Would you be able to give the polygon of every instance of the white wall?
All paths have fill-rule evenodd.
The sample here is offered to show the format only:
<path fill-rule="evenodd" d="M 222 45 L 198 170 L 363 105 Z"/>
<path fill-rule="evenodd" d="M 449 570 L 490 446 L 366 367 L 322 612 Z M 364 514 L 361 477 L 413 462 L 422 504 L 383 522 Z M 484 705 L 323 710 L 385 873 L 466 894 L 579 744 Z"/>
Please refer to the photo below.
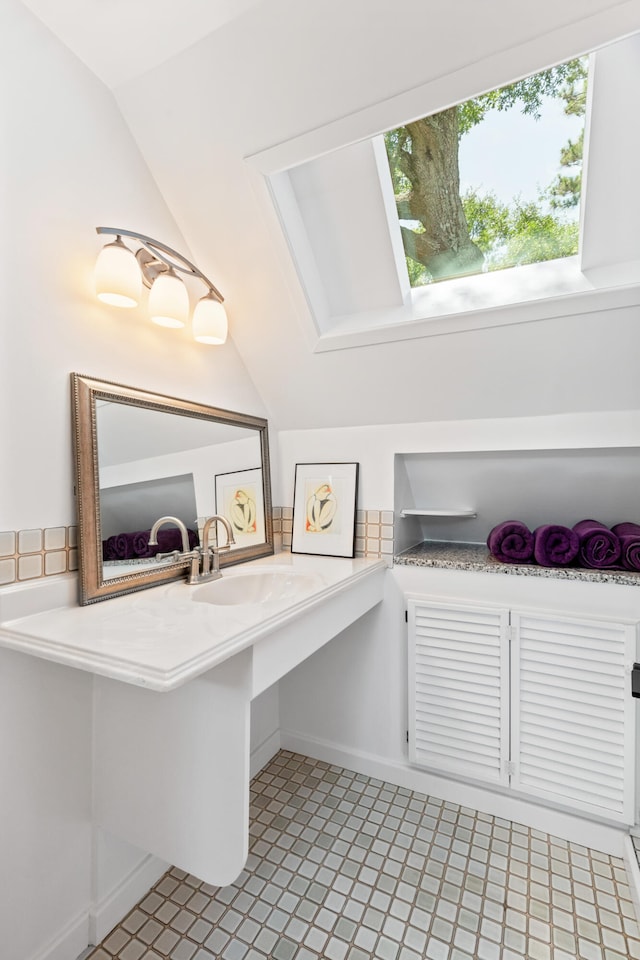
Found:
<path fill-rule="evenodd" d="M 0 879 L 0 935 L 2 960 L 31 960 L 61 937 L 70 960 L 86 946 L 91 885 L 91 801 L 89 772 L 91 752 L 91 676 L 3 649 L 0 653 Z"/>
<path fill-rule="evenodd" d="M 488 450 L 553 449 L 638 446 L 640 439 L 640 411 L 615 411 L 608 413 L 580 413 L 518 418 L 473 419 L 449 422 L 403 423 L 389 425 L 282 431 L 278 438 L 279 464 L 279 482 L 274 494 L 274 503 L 293 504 L 294 465 L 299 462 L 356 461 L 360 463 L 358 506 L 365 509 L 394 509 L 394 454 L 399 453 Z"/>
<path fill-rule="evenodd" d="M 162 330 L 147 321 L 144 308 L 123 311 L 100 304 L 93 293 L 92 265 L 103 242 L 93 232 L 96 225 L 122 226 L 156 237 L 190 255 L 111 95 L 17 0 L 10 0 L 2 5 L 2 36 L 6 46 L 0 66 L 7 95 L 3 101 L 3 197 L 4 267 L 0 429 L 4 450 L 10 450 L 13 465 L 0 474 L 0 530 L 71 523 L 73 519 L 69 372 L 74 371 L 261 416 L 265 410 L 232 342 L 219 349 L 194 344 L 188 331 Z"/>
<path fill-rule="evenodd" d="M 97 224 L 127 227 L 156 237 L 190 254 L 108 90 L 16 0 L 5 0 L 0 7 L 1 162 L 0 167 L 1 240 L 0 317 L 0 530 L 66 525 L 74 523 L 69 372 L 74 371 L 261 416 L 266 412 L 232 342 L 219 349 L 192 344 L 187 333 L 156 329 L 144 319 L 144 310 L 119 311 L 99 304 L 92 295 L 92 266 L 101 243 L 93 231 Z M 118 871 L 104 869 L 91 889 L 90 773 L 91 681 L 87 675 L 0 650 L 0 931 L 2 960 L 70 960 L 87 946 L 87 920 L 92 894 L 100 898 L 138 862 L 140 851 L 117 852 Z"/>
<path fill-rule="evenodd" d="M 216 509 L 215 484 L 216 475 L 239 470 L 253 469 L 261 466 L 260 441 L 257 437 L 233 441 L 143 460 L 134 461 L 100 469 L 101 487 L 111 487 L 155 478 L 176 476 L 189 473 L 193 474 L 196 502 L 197 516 L 205 517 L 214 513 Z"/>

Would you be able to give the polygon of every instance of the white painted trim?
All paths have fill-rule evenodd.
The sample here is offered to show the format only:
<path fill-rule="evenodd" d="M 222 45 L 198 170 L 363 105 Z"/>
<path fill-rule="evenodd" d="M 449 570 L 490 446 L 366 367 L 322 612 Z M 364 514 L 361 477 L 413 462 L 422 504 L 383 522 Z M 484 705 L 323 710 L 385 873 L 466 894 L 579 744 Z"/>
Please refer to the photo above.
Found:
<path fill-rule="evenodd" d="M 518 79 L 514 74 L 514 63 L 518 64 L 519 77 L 525 77 L 634 33 L 640 28 L 640 16 L 636 0 L 612 4 L 607 10 L 547 31 L 542 30 L 537 37 L 516 46 L 511 46 L 465 66 L 449 74 L 431 79 L 411 89 L 315 128 L 281 143 L 275 144 L 246 157 L 246 161 L 266 175 L 278 173 L 354 142 L 380 134 L 401 124 L 437 111 Z"/>
<path fill-rule="evenodd" d="M 411 304 L 413 291 L 410 284 L 402 235 L 397 209 L 390 166 L 386 150 L 385 141 L 383 136 L 371 138 L 370 142 L 373 150 L 385 213 L 396 273 L 400 289 L 400 293 L 403 305 L 408 308 Z"/>
<path fill-rule="evenodd" d="M 301 282 L 301 288 L 308 306 L 310 323 L 301 324 L 309 349 L 313 350 L 318 338 L 327 327 L 330 319 L 329 307 L 323 282 L 318 270 L 307 232 L 288 172 L 284 172 L 267 178 L 266 182 L 275 213 L 278 218 L 283 237 Z"/>
<path fill-rule="evenodd" d="M 640 306 L 640 289 L 637 283 L 623 285 L 590 289 L 564 295 L 550 296 L 436 316 L 420 316 L 414 308 L 399 306 L 395 308 L 334 318 L 332 324 L 332 332 L 319 336 L 313 349 L 316 353 L 391 342 L 457 333 L 474 330 L 555 319 Z M 483 280 L 494 275 L 484 274 L 475 279 Z M 519 267 L 518 271 L 526 271 L 530 267 Z M 536 264 L 531 267 L 544 267 L 546 264 Z"/>
<path fill-rule="evenodd" d="M 89 925 L 88 914 L 86 908 L 73 918 L 42 948 L 30 956 L 27 960 L 69 960 L 82 954 L 88 944 L 88 931 Z"/>
<path fill-rule="evenodd" d="M 410 789 L 424 793 L 498 817 L 508 819 L 611 855 L 622 857 L 627 831 L 615 825 L 601 822 L 514 796 L 413 768 L 409 765 L 360 751 L 355 751 L 325 740 L 300 735 L 288 730 L 281 730 L 281 747 L 286 749 Z"/>
<path fill-rule="evenodd" d="M 252 778 L 258 774 L 280 750 L 281 744 L 280 730 L 276 729 L 267 737 L 251 752 L 250 759 L 250 777 Z"/>
<path fill-rule="evenodd" d="M 99 944 L 110 932 L 144 896 L 166 871 L 170 865 L 151 854 L 144 856 L 138 863 L 117 885 L 90 908 L 88 919 L 89 944 Z"/>
<path fill-rule="evenodd" d="M 627 836 L 624 840 L 624 845 L 623 858 L 637 920 L 640 925 L 640 868 L 631 836 Z"/>

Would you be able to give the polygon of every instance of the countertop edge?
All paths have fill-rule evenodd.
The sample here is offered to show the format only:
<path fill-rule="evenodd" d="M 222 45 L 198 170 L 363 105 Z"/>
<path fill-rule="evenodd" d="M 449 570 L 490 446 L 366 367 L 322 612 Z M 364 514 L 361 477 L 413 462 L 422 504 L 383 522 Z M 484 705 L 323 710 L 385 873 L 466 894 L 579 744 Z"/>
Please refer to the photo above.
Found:
<path fill-rule="evenodd" d="M 129 683 L 156 692 L 170 692 L 227 660 L 327 601 L 376 573 L 384 573 L 388 568 L 384 559 L 380 559 L 321 589 L 265 619 L 255 623 L 213 644 L 212 648 L 170 669 L 164 670 L 150 666 L 142 669 L 116 657 L 112 658 L 94 653 L 81 654 L 74 646 L 57 641 L 49 641 L 23 629 L 17 630 L 10 621 L 0 625 L 0 646 L 64 666 L 68 666 L 107 678 Z M 29 616 L 20 618 L 22 624 L 29 620 Z"/>

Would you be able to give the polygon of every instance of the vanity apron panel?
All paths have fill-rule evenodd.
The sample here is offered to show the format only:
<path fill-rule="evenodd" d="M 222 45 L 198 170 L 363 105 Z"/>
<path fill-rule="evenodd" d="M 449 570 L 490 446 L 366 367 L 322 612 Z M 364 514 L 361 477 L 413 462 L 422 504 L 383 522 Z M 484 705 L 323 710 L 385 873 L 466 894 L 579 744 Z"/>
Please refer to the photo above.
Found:
<path fill-rule="evenodd" d="M 251 680 L 251 650 L 247 650 L 183 686 L 160 697 L 152 691 L 100 677 L 96 678 L 94 717 L 94 798 L 96 822 L 107 831 L 216 886 L 230 885 L 242 870 L 248 851 L 250 695 Z"/>

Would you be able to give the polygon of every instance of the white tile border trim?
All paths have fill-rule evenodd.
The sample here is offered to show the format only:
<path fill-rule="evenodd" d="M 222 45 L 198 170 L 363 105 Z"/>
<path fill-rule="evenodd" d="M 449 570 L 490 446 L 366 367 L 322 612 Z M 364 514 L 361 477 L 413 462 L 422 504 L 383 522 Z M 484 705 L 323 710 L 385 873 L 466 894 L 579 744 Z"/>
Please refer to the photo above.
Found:
<path fill-rule="evenodd" d="M 640 867 L 631 836 L 626 836 L 624 842 L 624 847 L 623 858 L 637 920 L 640 926 Z"/>

